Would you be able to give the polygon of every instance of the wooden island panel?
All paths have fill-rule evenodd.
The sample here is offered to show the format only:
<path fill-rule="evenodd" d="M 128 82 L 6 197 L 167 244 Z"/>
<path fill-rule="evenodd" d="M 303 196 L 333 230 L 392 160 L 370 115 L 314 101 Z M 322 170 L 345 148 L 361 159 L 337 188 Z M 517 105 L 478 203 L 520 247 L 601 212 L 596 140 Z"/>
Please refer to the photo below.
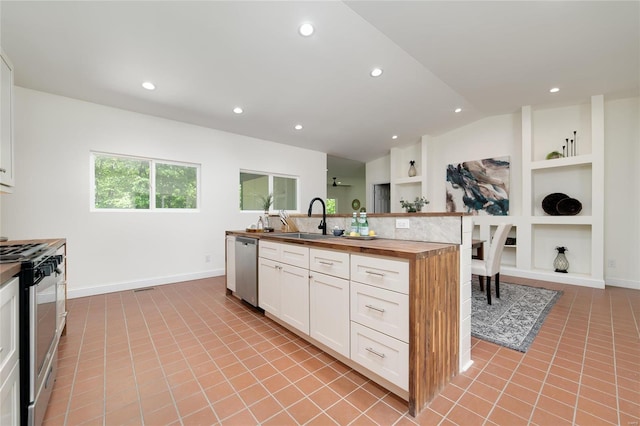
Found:
<path fill-rule="evenodd" d="M 459 373 L 459 251 L 457 247 L 430 252 L 429 256 L 416 259 L 410 263 L 409 320 L 410 345 L 409 350 L 409 413 L 415 416 Z"/>

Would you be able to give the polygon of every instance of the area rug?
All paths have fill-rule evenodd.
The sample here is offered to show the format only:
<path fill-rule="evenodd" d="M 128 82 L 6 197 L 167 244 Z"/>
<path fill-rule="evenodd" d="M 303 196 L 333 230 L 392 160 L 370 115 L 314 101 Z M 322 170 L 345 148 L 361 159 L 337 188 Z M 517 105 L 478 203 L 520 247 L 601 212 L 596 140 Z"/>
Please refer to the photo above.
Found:
<path fill-rule="evenodd" d="M 495 298 L 495 286 L 492 281 L 492 305 L 487 305 L 486 292 L 486 285 L 484 293 L 480 291 L 478 279 L 474 275 L 472 285 L 472 299 L 471 332 L 472 336 L 522 352 L 526 352 L 533 341 L 550 310 L 562 294 L 561 291 L 500 282 L 500 298 Z"/>

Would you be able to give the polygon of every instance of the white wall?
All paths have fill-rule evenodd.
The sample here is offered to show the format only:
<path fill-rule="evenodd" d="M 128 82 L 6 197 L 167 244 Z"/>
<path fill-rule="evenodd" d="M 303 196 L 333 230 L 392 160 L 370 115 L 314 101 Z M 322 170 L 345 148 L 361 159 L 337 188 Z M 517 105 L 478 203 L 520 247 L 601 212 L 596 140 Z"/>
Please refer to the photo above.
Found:
<path fill-rule="evenodd" d="M 489 117 L 452 131 L 437 137 L 432 137 L 433 142 L 428 144 L 427 189 L 428 199 L 430 200 L 429 211 L 446 211 L 446 168 L 448 164 L 455 164 L 466 161 L 507 156 L 510 156 L 510 215 L 521 215 L 522 196 L 520 190 L 522 181 L 521 140 L 521 124 L 520 113 Z"/>
<path fill-rule="evenodd" d="M 15 111 L 16 183 L 15 194 L 2 195 L 2 232 L 12 239 L 65 237 L 68 243 L 69 293 L 72 297 L 224 274 L 224 230 L 241 229 L 257 221 L 258 213 L 241 213 L 238 209 L 239 169 L 246 169 L 299 176 L 299 206 L 305 211 L 311 198 L 326 195 L 326 154 L 80 101 L 16 87 Z M 89 155 L 92 150 L 196 163 L 201 164 L 201 209 L 197 212 L 90 212 Z M 205 263 L 205 255 L 211 255 L 211 263 Z"/>
<path fill-rule="evenodd" d="M 640 97 L 605 102 L 605 205 L 604 209 L 605 269 L 606 283 L 631 288 L 640 289 L 640 220 Z M 615 266 L 609 265 L 611 260 Z"/>

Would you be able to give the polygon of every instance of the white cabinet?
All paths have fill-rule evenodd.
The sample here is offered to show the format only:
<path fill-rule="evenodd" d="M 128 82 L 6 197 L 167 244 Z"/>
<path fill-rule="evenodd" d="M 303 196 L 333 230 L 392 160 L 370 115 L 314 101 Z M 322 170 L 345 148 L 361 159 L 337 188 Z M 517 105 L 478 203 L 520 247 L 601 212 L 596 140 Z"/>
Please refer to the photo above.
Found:
<path fill-rule="evenodd" d="M 259 279 L 258 292 L 258 297 L 259 307 L 263 309 L 276 317 L 280 317 L 281 293 L 280 264 L 272 260 L 260 257 L 258 260 L 258 275 Z M 262 244 L 261 242 L 260 249 Z"/>
<path fill-rule="evenodd" d="M 351 255 L 351 275 L 350 292 L 351 346 L 350 355 L 351 359 L 405 390 L 408 390 L 409 370 L 409 261 L 372 256 Z"/>
<path fill-rule="evenodd" d="M 259 294 L 258 301 L 261 308 L 306 334 L 309 334 L 309 249 L 306 247 L 288 244 L 276 243 L 264 240 L 259 243 L 259 258 L 258 265 L 259 283 L 258 290 Z"/>
<path fill-rule="evenodd" d="M 398 386 L 404 390 L 408 390 L 409 372 L 409 345 L 370 328 L 361 325 L 352 321 L 351 328 L 351 359 Z"/>
<path fill-rule="evenodd" d="M 279 318 L 306 334 L 309 334 L 309 271 L 306 269 L 285 264 L 281 264 L 279 271 L 280 277 L 281 296 L 280 317 Z"/>
<path fill-rule="evenodd" d="M 13 127 L 13 66 L 8 58 L 3 51 L 0 51 L 0 184 L 1 186 L 0 191 L 11 192 L 11 188 L 14 184 L 14 150 Z"/>
<path fill-rule="evenodd" d="M 330 250 L 312 249 L 310 251 L 310 296 L 309 300 L 310 330 L 310 336 L 344 356 L 349 358 L 350 350 L 349 279 L 349 270 L 350 258 L 349 253 Z"/>
<path fill-rule="evenodd" d="M 18 278 L 13 278 L 0 286 L 0 425 L 19 425 L 19 352 L 18 329 L 19 312 L 18 299 L 19 290 Z"/>
<path fill-rule="evenodd" d="M 226 239 L 226 288 L 234 293 L 236 290 L 235 263 L 235 236 L 227 236 Z"/>
<path fill-rule="evenodd" d="M 351 280 L 401 293 L 408 294 L 409 286 L 409 262 L 405 261 L 373 256 L 351 255 Z"/>
<path fill-rule="evenodd" d="M 372 328 L 407 343 L 409 334 L 408 321 L 409 316 L 408 295 L 378 288 L 373 286 L 352 282 L 351 285 L 351 320 L 355 321 L 370 328 Z"/>

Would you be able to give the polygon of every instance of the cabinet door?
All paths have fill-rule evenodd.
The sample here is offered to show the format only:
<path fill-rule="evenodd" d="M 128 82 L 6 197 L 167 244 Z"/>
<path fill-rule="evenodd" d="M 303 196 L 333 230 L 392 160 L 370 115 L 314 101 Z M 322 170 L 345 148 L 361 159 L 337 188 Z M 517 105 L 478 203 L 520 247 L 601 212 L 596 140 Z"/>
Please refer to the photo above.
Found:
<path fill-rule="evenodd" d="M 13 133 L 13 68 L 11 63 L 2 51 L 0 54 L 0 184 L 13 187 L 14 183 L 13 156 L 14 158 Z"/>
<path fill-rule="evenodd" d="M 309 335 L 309 270 L 284 264 L 282 264 L 280 269 L 281 279 L 281 301 L 280 318 L 292 326 Z"/>
<path fill-rule="evenodd" d="M 281 297 L 280 280 L 280 270 L 281 266 L 278 263 L 271 260 L 260 257 L 258 263 L 258 303 L 261 308 L 277 317 L 280 317 L 280 301 Z"/>
<path fill-rule="evenodd" d="M 21 423 L 19 421 L 20 408 L 19 385 L 19 365 L 17 361 L 9 373 L 7 378 L 4 382 L 0 382 L 0 425 L 7 426 L 17 426 Z"/>
<path fill-rule="evenodd" d="M 236 292 L 235 264 L 235 236 L 227 236 L 226 239 L 226 287 L 230 290 Z"/>
<path fill-rule="evenodd" d="M 310 296 L 309 300 L 310 310 L 310 336 L 348 358 L 350 351 L 349 340 L 350 329 L 349 318 L 349 281 L 320 273 L 312 273 L 310 279 Z"/>
<path fill-rule="evenodd" d="M 4 382 L 12 369 L 13 365 L 17 363 L 19 356 L 18 331 L 19 310 L 18 299 L 18 293 L 19 289 L 18 282 L 18 278 L 14 277 L 0 287 L 0 383 Z"/>

